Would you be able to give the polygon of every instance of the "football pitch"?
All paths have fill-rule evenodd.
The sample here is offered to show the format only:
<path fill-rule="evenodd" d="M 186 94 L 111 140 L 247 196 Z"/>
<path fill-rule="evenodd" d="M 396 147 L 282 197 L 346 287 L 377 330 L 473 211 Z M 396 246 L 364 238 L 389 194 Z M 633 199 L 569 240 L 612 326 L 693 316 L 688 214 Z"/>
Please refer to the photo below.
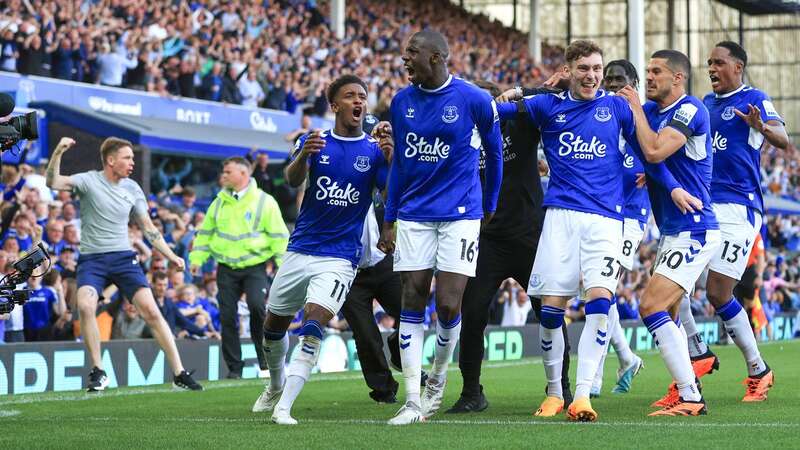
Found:
<path fill-rule="evenodd" d="M 543 370 L 539 358 L 500 363 L 487 363 L 482 379 L 490 406 L 484 413 L 463 415 L 437 414 L 429 422 L 396 428 L 384 424 L 401 405 L 375 404 L 369 397 L 360 372 L 313 375 L 292 410 L 300 425 L 291 428 L 270 423 L 268 414 L 254 414 L 249 411 L 264 382 L 248 380 L 205 383 L 205 392 L 174 392 L 168 385 L 140 388 L 120 388 L 96 396 L 78 392 L 35 394 L 0 397 L 0 449 L 43 448 L 259 448 L 263 449 L 318 448 L 430 448 L 494 448 L 505 449 L 528 448 L 800 448 L 800 340 L 761 344 L 762 355 L 775 371 L 777 381 L 765 403 L 742 404 L 744 361 L 735 346 L 713 346 L 722 361 L 720 370 L 704 378 L 703 388 L 710 415 L 693 418 L 648 417 L 650 403 L 665 393 L 669 378 L 657 352 L 643 354 L 646 366 L 634 381 L 632 392 L 625 395 L 612 394 L 617 362 L 613 354 L 608 357 L 603 395 L 592 402 L 600 417 L 597 423 L 568 423 L 564 415 L 544 420 L 531 415 L 543 398 Z M 443 406 L 448 407 L 457 399 L 462 384 L 458 372 L 451 369 Z"/>

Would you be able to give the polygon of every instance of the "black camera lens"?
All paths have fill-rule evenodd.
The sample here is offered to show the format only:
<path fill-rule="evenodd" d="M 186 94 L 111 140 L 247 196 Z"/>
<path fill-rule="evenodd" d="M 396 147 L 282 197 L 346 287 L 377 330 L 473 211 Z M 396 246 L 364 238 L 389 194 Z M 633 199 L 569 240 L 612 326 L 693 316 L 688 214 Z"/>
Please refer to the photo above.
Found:
<path fill-rule="evenodd" d="M 20 134 L 21 139 L 36 139 L 39 137 L 38 132 L 38 124 L 36 114 L 35 112 L 30 112 L 24 115 L 15 117 L 9 120 L 9 124 Z"/>

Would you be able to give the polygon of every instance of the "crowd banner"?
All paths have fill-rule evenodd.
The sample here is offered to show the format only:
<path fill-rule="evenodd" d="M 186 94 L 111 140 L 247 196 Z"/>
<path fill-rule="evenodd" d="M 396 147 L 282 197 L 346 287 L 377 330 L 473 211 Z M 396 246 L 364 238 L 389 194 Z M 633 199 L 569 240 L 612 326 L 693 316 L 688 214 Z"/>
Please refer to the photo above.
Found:
<path fill-rule="evenodd" d="M 73 391 L 83 389 L 91 364 L 83 344 L 75 342 L 44 342 L 0 345 L 0 395 L 34 393 L 50 391 Z M 104 367 L 110 380 L 110 387 L 155 385 L 172 382 L 172 375 L 163 352 L 154 340 L 128 340 L 104 342 L 101 353 Z M 488 327 L 484 337 L 485 357 L 487 361 L 511 361 L 541 355 L 537 323 L 520 327 Z M 195 370 L 195 378 L 199 380 L 220 380 L 228 374 L 221 353 L 221 342 L 214 340 L 181 340 L 177 341 L 184 365 L 189 370 Z M 350 333 L 329 334 L 323 340 L 320 357 L 314 372 L 339 372 L 360 369 L 355 343 Z M 639 321 L 622 322 L 625 335 L 635 353 L 654 349 L 653 337 Z M 792 340 L 796 331 L 797 315 L 781 313 L 775 316 L 772 325 L 774 340 Z M 697 320 L 698 330 L 706 342 L 713 344 L 720 343 L 724 336 L 721 324 L 712 318 Z M 242 374 L 242 378 L 256 378 L 259 372 L 254 348 L 249 340 L 242 340 L 242 355 L 246 365 Z M 432 364 L 436 338 L 434 332 L 429 330 L 424 341 L 423 364 Z M 583 323 L 574 323 L 568 327 L 572 349 L 576 350 Z M 298 350 L 296 337 L 291 338 L 290 353 Z"/>

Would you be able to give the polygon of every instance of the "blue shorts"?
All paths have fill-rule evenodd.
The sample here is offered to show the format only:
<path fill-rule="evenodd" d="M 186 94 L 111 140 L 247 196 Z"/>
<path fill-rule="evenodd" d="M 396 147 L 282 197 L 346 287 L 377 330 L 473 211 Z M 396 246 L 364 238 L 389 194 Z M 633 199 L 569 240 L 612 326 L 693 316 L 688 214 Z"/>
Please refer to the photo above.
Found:
<path fill-rule="evenodd" d="M 109 283 L 113 283 L 128 300 L 132 301 L 134 294 L 141 288 L 149 288 L 149 283 L 134 251 L 119 251 L 114 252 L 91 254 L 81 254 L 78 260 L 77 271 L 77 287 L 87 286 L 94 287 L 97 292 L 98 296 L 102 298 L 102 292 Z"/>

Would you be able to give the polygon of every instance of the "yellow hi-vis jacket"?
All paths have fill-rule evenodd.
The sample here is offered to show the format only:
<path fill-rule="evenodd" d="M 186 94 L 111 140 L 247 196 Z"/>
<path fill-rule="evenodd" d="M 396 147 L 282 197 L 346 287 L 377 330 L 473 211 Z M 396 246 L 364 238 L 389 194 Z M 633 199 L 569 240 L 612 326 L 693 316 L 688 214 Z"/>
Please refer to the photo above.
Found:
<path fill-rule="evenodd" d="M 246 268 L 263 262 L 274 257 L 279 266 L 288 244 L 289 233 L 276 200 L 271 196 L 257 188 L 255 180 L 251 179 L 245 194 L 238 200 L 227 190 L 221 190 L 209 207 L 204 220 L 195 237 L 189 257 L 190 264 L 200 266 L 211 256 L 219 263 L 235 269 Z"/>

